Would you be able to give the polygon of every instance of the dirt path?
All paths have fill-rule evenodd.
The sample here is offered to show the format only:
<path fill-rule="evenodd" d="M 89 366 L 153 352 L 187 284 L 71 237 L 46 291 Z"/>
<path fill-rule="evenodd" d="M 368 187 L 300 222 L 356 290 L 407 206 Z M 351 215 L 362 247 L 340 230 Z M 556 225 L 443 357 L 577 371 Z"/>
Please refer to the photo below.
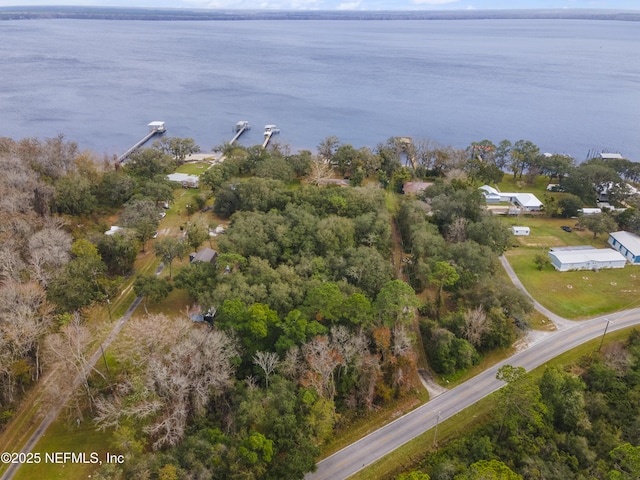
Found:
<path fill-rule="evenodd" d="M 77 389 L 89 374 L 102 355 L 102 352 L 108 348 L 118 335 L 143 299 L 138 296 L 131 304 L 125 313 L 116 323 L 106 338 L 90 358 L 82 373 L 77 376 L 73 384 L 73 390 Z M 72 392 L 67 392 L 60 395 L 58 404 L 44 417 L 36 429 L 29 437 L 19 451 L 23 453 L 29 453 L 35 446 L 57 417 L 68 401 L 71 396 Z M 42 383 L 35 387 L 28 401 L 31 407 L 23 411 L 24 415 L 35 415 L 34 408 L 42 398 L 46 383 L 55 380 L 57 372 L 53 371 L 44 378 Z M 10 465 L 0 478 L 0 480 L 11 480 L 20 466 L 19 462 Z M 11 451 L 17 452 L 20 444 L 26 440 L 22 436 L 16 443 L 11 446 Z M 158 276 L 163 270 L 162 262 L 154 273 Z M 22 420 L 32 426 L 34 418 L 30 420 Z M 21 422 L 17 417 L 14 421 Z"/>

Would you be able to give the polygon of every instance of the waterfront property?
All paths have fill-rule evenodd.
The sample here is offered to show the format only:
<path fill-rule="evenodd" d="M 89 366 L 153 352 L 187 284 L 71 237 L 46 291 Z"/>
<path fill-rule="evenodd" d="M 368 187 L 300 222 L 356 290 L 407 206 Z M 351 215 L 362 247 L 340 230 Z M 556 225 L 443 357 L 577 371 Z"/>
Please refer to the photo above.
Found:
<path fill-rule="evenodd" d="M 548 255 L 554 267 L 559 271 L 584 270 L 596 270 L 614 268 L 622 268 L 626 265 L 626 260 L 619 252 L 609 248 L 598 249 L 592 246 L 573 246 L 569 247 L 557 247 L 551 248 Z"/>
<path fill-rule="evenodd" d="M 484 193 L 486 204 L 494 204 L 504 202 L 510 203 L 522 211 L 529 212 L 536 212 L 542 209 L 543 204 L 534 194 L 530 193 L 501 192 L 491 186 L 485 185 L 479 188 Z"/>
<path fill-rule="evenodd" d="M 171 181 L 180 183 L 184 188 L 199 188 L 199 177 L 195 175 L 191 175 L 182 173 L 175 173 L 167 175 L 167 179 Z"/>
<path fill-rule="evenodd" d="M 608 244 L 610 245 L 621 254 L 632 264 L 636 265 L 640 265 L 640 237 L 632 233 L 624 231 L 620 231 L 616 232 L 609 233 Z"/>

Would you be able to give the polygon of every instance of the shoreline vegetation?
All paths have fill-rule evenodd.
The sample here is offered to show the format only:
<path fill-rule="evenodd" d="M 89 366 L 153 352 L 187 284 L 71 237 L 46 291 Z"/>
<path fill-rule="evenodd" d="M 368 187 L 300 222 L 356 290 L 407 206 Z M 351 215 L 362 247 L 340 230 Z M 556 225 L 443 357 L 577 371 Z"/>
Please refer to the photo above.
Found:
<path fill-rule="evenodd" d="M 296 11 L 286 10 L 236 10 L 168 9 L 67 6 L 9 6 L 0 8 L 0 20 L 67 19 L 90 20 L 135 20 L 158 21 L 219 21 L 262 20 L 437 20 L 475 20 L 506 19 L 510 20 L 529 19 L 551 20 L 560 19 L 626 21 L 640 21 L 640 11 L 629 10 L 563 9 L 444 11 Z"/>

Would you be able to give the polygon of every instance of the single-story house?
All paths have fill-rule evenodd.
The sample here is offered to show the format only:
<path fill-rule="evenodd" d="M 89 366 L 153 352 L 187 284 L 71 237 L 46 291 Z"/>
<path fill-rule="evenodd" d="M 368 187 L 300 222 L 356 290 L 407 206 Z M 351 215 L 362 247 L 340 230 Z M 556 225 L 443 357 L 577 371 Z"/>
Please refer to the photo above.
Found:
<path fill-rule="evenodd" d="M 525 211 L 541 211 L 543 204 L 534 194 L 530 193 L 498 192 L 498 190 L 488 185 L 483 186 L 479 187 L 485 196 L 485 200 L 487 204 L 493 204 L 503 202 L 508 202 Z"/>
<path fill-rule="evenodd" d="M 413 182 L 405 182 L 403 185 L 403 193 L 407 195 L 416 195 L 423 192 L 427 188 L 434 184 L 430 182 L 411 181 Z"/>
<path fill-rule="evenodd" d="M 510 195 L 510 202 L 526 211 L 541 211 L 543 204 L 534 194 L 528 193 L 509 193 L 501 195 Z"/>
<path fill-rule="evenodd" d="M 210 263 L 215 263 L 215 260 L 218 255 L 217 251 L 207 247 L 202 249 L 196 253 L 195 252 L 190 254 L 190 259 L 191 263 L 199 262 Z"/>
<path fill-rule="evenodd" d="M 516 236 L 526 236 L 530 235 L 530 227 L 522 226 L 512 226 L 511 229 L 512 234 Z"/>
<path fill-rule="evenodd" d="M 492 204 L 499 203 L 503 201 L 499 191 L 491 186 L 485 185 L 479 188 L 485 196 L 485 200 L 487 204 Z"/>
<path fill-rule="evenodd" d="M 583 208 L 579 211 L 584 215 L 590 215 L 602 213 L 602 209 L 600 208 Z"/>
<path fill-rule="evenodd" d="M 591 246 L 576 246 L 572 247 L 555 247 L 551 249 L 548 255 L 554 267 L 559 271 L 584 270 L 596 270 L 614 268 L 623 268 L 626 263 L 626 259 L 618 252 L 609 248 L 597 249 Z"/>
<path fill-rule="evenodd" d="M 192 175 L 180 173 L 175 173 L 167 175 L 167 179 L 171 181 L 180 183 L 185 188 L 199 188 L 199 177 L 195 175 Z"/>
<path fill-rule="evenodd" d="M 640 237 L 630 232 L 622 231 L 609 233 L 608 244 L 610 245 L 624 256 L 631 264 L 640 265 Z"/>

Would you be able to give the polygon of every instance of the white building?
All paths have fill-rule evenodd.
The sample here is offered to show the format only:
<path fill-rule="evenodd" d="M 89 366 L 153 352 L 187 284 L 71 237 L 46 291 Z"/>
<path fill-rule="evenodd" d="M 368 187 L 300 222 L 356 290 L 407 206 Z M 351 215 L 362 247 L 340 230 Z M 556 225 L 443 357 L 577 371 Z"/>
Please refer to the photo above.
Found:
<path fill-rule="evenodd" d="M 533 194 L 529 193 L 499 192 L 499 190 L 487 185 L 478 188 L 480 188 L 485 196 L 485 200 L 487 204 L 493 204 L 503 202 L 508 202 L 521 209 L 529 212 L 542 210 L 543 203 Z"/>
<path fill-rule="evenodd" d="M 192 175 L 180 173 L 174 173 L 166 176 L 168 180 L 180 183 L 185 188 L 199 188 L 199 177 L 195 175 Z"/>
<path fill-rule="evenodd" d="M 596 270 L 612 268 L 623 268 L 626 263 L 626 259 L 618 252 L 609 248 L 600 249 L 590 246 L 576 246 L 572 247 L 562 247 L 552 248 L 548 254 L 553 265 L 558 271 L 584 270 Z"/>
<path fill-rule="evenodd" d="M 530 235 L 530 227 L 522 226 L 511 226 L 511 231 L 514 236 L 526 236 Z"/>
<path fill-rule="evenodd" d="M 632 233 L 624 231 L 609 233 L 608 244 L 610 245 L 624 256 L 631 264 L 640 265 L 640 237 Z"/>

